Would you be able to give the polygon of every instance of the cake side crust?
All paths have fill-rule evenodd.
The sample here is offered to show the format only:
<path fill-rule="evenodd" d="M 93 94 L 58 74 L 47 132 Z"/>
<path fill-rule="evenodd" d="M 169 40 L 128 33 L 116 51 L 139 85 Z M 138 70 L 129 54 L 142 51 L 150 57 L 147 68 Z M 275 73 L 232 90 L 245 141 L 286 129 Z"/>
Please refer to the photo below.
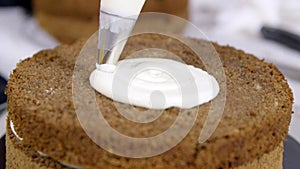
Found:
<path fill-rule="evenodd" d="M 113 155 L 104 151 L 91 141 L 84 132 L 77 120 L 72 101 L 71 82 L 74 63 L 81 46 L 85 42 L 79 42 L 73 45 L 63 45 L 54 50 L 40 52 L 32 58 L 22 62 L 14 72 L 10 79 L 7 92 L 8 96 L 8 106 L 10 117 L 13 121 L 19 134 L 24 138 L 24 144 L 46 153 L 56 160 L 68 161 L 73 164 L 82 164 L 94 167 L 99 167 L 104 165 L 119 166 L 126 168 L 144 166 L 155 168 L 163 168 L 171 165 L 183 167 L 198 168 L 216 168 L 220 167 L 228 168 L 242 165 L 273 150 L 280 143 L 285 139 L 291 115 L 291 109 L 293 100 L 291 92 L 282 74 L 273 65 L 265 63 L 248 54 L 230 47 L 222 47 L 214 44 L 224 65 L 229 93 L 227 97 L 227 103 L 222 121 L 212 137 L 204 144 L 198 144 L 198 135 L 210 104 L 199 106 L 199 116 L 194 128 L 185 140 L 172 150 L 159 156 L 143 160 L 129 159 Z M 201 67 L 201 64 L 189 50 L 171 39 L 153 35 L 146 36 L 144 35 L 130 40 L 124 52 L 123 57 L 127 55 L 134 50 L 158 46 L 172 51 L 180 56 L 186 63 Z M 122 131 L 119 125 L 121 121 L 116 121 L 112 116 L 116 111 L 110 100 L 98 94 L 98 98 L 108 111 L 105 113 L 112 126 Z M 51 96 L 43 92 L 53 86 L 56 92 Z M 168 110 L 171 116 L 176 116 L 177 109 Z M 35 74 L 37 70 L 44 70 L 42 76 Z M 38 93 L 27 93 L 34 89 Z M 199 45 L 205 46 L 204 42 L 199 41 Z M 256 98 L 262 101 L 256 101 L 252 98 Z M 42 100 L 39 98 L 48 98 Z"/>
<path fill-rule="evenodd" d="M 36 169 L 71 169 L 71 168 L 64 166 L 56 161 L 48 157 L 44 157 L 39 154 L 34 150 L 29 147 L 24 146 L 12 133 L 8 127 L 7 132 L 6 139 L 7 157 L 6 168 L 11 169 L 25 168 Z M 282 160 L 283 148 L 282 144 L 274 149 L 274 150 L 269 153 L 264 154 L 261 158 L 258 158 L 252 161 L 247 164 L 231 169 L 260 169 L 267 168 L 278 169 L 282 169 Z"/>

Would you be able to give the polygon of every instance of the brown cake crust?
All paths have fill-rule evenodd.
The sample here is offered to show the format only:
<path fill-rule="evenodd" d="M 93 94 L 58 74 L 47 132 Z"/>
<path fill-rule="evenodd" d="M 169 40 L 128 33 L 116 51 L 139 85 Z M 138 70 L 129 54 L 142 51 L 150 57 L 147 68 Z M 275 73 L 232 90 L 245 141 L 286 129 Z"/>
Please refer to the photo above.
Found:
<path fill-rule="evenodd" d="M 31 169 L 72 169 L 69 167 L 65 166 L 58 162 L 48 157 L 42 156 L 28 146 L 23 145 L 13 134 L 9 128 L 7 128 L 6 143 L 7 151 L 7 155 L 6 168 L 9 169 L 30 168 Z M 272 169 L 282 169 L 283 149 L 282 143 L 281 145 L 276 147 L 274 150 L 269 153 L 265 153 L 262 157 L 256 159 L 246 164 L 232 169 L 261 169 L 265 168 Z"/>
<path fill-rule="evenodd" d="M 100 0 L 90 0 L 88 3 L 84 0 L 33 0 L 34 14 L 38 21 L 41 27 L 43 28 L 56 38 L 58 40 L 65 43 L 69 43 L 73 42 L 79 38 L 88 37 L 98 30 L 99 17 L 99 12 Z M 188 0 L 147 0 L 142 12 L 159 12 L 166 13 L 178 16 L 185 19 L 188 19 L 189 12 L 188 11 Z M 177 22 L 169 21 L 164 21 L 168 24 L 174 24 L 177 28 L 174 30 L 183 31 L 184 25 L 178 26 Z"/>
<path fill-rule="evenodd" d="M 217 129 L 209 140 L 203 144 L 198 144 L 198 138 L 209 108 L 209 103 L 200 106 L 196 123 L 187 137 L 173 149 L 161 155 L 144 159 L 131 159 L 117 156 L 109 153 L 100 148 L 88 138 L 77 120 L 72 101 L 72 77 L 75 60 L 84 41 L 80 41 L 72 45 L 62 45 L 53 50 L 41 51 L 32 58 L 22 61 L 13 72 L 8 83 L 7 93 L 8 97 L 8 108 L 10 119 L 14 122 L 16 131 L 24 139 L 23 144 L 30 146 L 34 149 L 45 153 L 55 160 L 68 162 L 75 165 L 82 165 L 88 168 L 97 168 L 105 166 L 109 168 L 197 168 L 216 169 L 220 168 L 225 169 L 241 166 L 274 150 L 285 138 L 291 118 L 293 98 L 291 91 L 284 77 L 274 65 L 267 63 L 241 51 L 228 46 L 221 46 L 214 44 L 225 69 L 227 88 L 226 105 L 222 120 Z M 132 52 L 139 49 L 154 47 L 165 49 L 174 53 L 187 63 L 198 67 L 202 67 L 201 63 L 191 51 L 174 40 L 156 35 L 143 35 L 130 39 L 124 52 L 122 58 Z M 126 131 L 119 124 L 126 124 L 125 120 L 116 116 L 117 112 L 110 99 L 98 94 L 98 103 L 103 107 L 102 112 L 112 127 L 129 135 L 134 134 L 132 130 Z M 142 136 L 146 133 L 154 134 L 149 129 L 165 129 L 177 114 L 178 110 L 174 108 L 166 110 L 167 115 L 160 118 L 158 122 L 152 123 L 145 128 L 128 123 L 129 127 L 142 129 L 136 133 Z M 51 88 L 55 91 L 53 93 L 45 92 Z M 206 45 L 201 41 L 196 41 L 201 45 Z M 157 125 L 160 121 L 163 125 Z"/>
<path fill-rule="evenodd" d="M 65 167 L 48 157 L 42 157 L 38 152 L 34 150 L 29 146 L 24 146 L 21 141 L 18 140 L 12 132 L 8 125 L 7 127 L 6 140 L 6 151 L 7 149 L 6 156 L 6 168 L 9 169 L 23 169 L 21 168 L 28 169 L 68 169 L 68 167 Z M 8 119 L 8 124 L 9 124 L 10 121 Z"/>

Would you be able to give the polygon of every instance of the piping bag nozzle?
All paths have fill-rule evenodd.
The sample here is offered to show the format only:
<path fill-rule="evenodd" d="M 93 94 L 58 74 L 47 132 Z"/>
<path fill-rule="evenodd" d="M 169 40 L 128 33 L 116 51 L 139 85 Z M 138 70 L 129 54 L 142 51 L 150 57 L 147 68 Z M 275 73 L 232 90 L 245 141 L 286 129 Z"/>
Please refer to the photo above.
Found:
<path fill-rule="evenodd" d="M 146 0 L 101 0 L 100 15 L 99 33 L 98 46 L 98 53 L 97 68 L 103 64 L 111 64 L 115 65 L 118 61 L 122 52 L 133 29 L 137 20 L 139 14 Z M 119 3 L 119 5 L 112 5 L 112 3 Z"/>

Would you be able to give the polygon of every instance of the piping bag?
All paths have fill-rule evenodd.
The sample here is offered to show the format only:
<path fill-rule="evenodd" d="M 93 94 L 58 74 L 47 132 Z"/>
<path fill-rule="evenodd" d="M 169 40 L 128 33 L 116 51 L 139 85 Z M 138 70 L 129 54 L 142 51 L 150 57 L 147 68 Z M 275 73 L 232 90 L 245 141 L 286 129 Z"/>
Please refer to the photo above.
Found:
<path fill-rule="evenodd" d="M 120 56 L 135 25 L 135 24 L 145 2 L 145 0 L 101 0 L 100 11 L 99 35 L 98 44 L 98 58 L 96 66 L 98 70 L 107 71 L 113 71 L 114 68 L 119 59 Z"/>

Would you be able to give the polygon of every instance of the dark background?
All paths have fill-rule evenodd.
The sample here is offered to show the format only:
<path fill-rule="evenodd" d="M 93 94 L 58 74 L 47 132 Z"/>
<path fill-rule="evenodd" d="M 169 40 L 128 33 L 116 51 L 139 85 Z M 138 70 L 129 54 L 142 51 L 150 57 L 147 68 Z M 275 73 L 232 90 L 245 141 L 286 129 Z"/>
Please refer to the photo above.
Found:
<path fill-rule="evenodd" d="M 0 169 L 5 169 L 5 156 L 6 152 L 5 147 L 5 137 L 2 137 L 0 140 Z"/>
<path fill-rule="evenodd" d="M 5 167 L 5 140 L 3 136 L 0 140 L 0 169 L 4 169 Z M 7 83 L 5 79 L 0 76 L 0 104 L 4 103 L 5 101 L 6 103 L 6 95 L 4 93 L 4 89 L 5 91 L 6 85 Z M 1 113 L 5 113 L 4 112 L 0 112 L 0 114 L 1 116 Z"/>
<path fill-rule="evenodd" d="M 28 10 L 29 11 L 31 11 L 32 7 L 31 9 L 31 0 L 0 0 L 0 6 L 21 6 Z"/>
<path fill-rule="evenodd" d="M 6 85 L 6 80 L 0 76 L 0 104 L 1 104 L 5 102 L 6 102 L 6 95 L 5 97 L 4 92 Z"/>
<path fill-rule="evenodd" d="M 6 80 L 0 76 L 0 104 L 1 104 L 5 102 L 6 102 L 6 95 L 5 97 L 4 92 L 6 85 Z"/>

